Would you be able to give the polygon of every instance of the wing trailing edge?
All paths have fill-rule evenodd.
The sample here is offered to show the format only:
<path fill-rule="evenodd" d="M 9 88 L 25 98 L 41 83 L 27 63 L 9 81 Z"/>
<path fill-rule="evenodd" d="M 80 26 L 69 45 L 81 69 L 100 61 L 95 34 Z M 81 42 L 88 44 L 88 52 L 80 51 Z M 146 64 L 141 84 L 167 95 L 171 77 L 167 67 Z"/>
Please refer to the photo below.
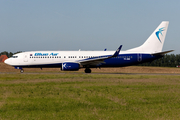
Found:
<path fill-rule="evenodd" d="M 105 59 L 108 59 L 113 57 L 117 57 L 119 54 L 120 52 L 122 47 L 122 45 L 120 45 L 118 49 L 115 52 L 113 55 L 108 57 L 108 56 L 105 56 L 103 57 L 102 55 L 101 57 L 95 57 L 96 58 L 86 59 L 86 60 L 79 61 L 79 62 L 81 65 L 97 65 L 103 63 Z M 78 61 L 77 62 L 78 62 Z"/>

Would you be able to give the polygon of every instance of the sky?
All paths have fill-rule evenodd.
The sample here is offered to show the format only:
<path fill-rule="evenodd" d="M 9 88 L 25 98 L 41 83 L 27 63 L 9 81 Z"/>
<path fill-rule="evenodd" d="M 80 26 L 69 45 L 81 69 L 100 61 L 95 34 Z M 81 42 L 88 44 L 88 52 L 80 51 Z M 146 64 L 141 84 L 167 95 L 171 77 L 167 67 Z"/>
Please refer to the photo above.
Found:
<path fill-rule="evenodd" d="M 103 50 L 107 47 L 107 50 L 116 50 L 121 45 L 123 45 L 122 50 L 125 50 L 137 47 L 144 43 L 151 34 L 162 21 L 169 21 L 169 25 L 163 49 L 163 51 L 170 50 L 176 50 L 171 54 L 180 54 L 180 5 L 180 1 L 178 0 L 167 1 L 163 0 L 92 0 L 0 0 L 0 52 L 6 51 L 10 52 L 25 51 L 54 50 L 68 51 L 71 50 Z"/>

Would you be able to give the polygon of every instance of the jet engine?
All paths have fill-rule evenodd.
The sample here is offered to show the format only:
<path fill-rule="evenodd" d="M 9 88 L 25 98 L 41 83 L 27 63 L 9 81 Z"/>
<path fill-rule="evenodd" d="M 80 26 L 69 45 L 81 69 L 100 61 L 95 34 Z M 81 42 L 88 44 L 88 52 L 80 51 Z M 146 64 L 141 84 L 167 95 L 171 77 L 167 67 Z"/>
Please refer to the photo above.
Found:
<path fill-rule="evenodd" d="M 62 70 L 65 71 L 78 71 L 80 68 L 80 64 L 78 63 L 68 62 L 64 62 L 66 63 L 62 63 Z"/>

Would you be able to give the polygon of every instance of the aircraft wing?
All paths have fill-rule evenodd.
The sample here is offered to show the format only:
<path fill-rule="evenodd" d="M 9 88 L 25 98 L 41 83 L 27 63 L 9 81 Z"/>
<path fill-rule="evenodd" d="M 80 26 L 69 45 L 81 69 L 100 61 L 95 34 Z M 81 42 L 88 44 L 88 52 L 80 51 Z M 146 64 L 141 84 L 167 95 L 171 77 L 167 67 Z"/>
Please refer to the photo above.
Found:
<path fill-rule="evenodd" d="M 112 56 L 100 56 L 92 58 L 85 59 L 80 61 L 76 61 L 78 62 L 83 66 L 89 66 L 87 65 L 91 66 L 94 66 L 104 63 L 104 60 L 107 59 L 114 57 L 117 57 L 119 54 L 122 47 L 122 45 L 119 46 L 119 47 Z"/>

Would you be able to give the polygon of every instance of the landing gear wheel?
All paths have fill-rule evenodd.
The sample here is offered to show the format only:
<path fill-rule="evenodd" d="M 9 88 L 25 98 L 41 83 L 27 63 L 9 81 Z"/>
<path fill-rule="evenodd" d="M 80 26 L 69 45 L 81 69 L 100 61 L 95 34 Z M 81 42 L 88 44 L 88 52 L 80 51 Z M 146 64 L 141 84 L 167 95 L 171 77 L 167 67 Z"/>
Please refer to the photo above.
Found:
<path fill-rule="evenodd" d="M 19 71 L 22 73 L 25 71 L 22 69 Z"/>
<path fill-rule="evenodd" d="M 87 68 L 85 69 L 85 73 L 91 73 L 91 69 Z"/>

